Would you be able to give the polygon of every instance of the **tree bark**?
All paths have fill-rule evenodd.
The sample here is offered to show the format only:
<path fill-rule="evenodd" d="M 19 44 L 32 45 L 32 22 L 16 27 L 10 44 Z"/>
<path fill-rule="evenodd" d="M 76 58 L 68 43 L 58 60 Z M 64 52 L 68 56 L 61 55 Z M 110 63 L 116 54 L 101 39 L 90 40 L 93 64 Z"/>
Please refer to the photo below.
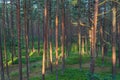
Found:
<path fill-rule="evenodd" d="M 22 80 L 22 62 L 21 55 L 22 57 L 21 52 L 21 31 L 20 18 L 20 0 L 17 0 L 17 6 L 16 7 L 17 11 L 16 16 L 17 14 L 17 22 L 18 36 L 18 55 L 19 69 L 19 80 Z"/>
<path fill-rule="evenodd" d="M 56 26 L 56 31 L 55 33 L 56 37 L 56 41 L 55 39 L 56 43 L 56 80 L 58 80 L 58 14 L 59 10 L 58 12 L 59 8 L 59 0 L 57 0 L 56 5 L 56 18 L 55 22 Z"/>
<path fill-rule="evenodd" d="M 40 17 L 38 19 L 38 26 L 37 24 L 38 28 L 38 55 L 40 55 L 40 21 L 41 21 Z M 38 3 L 38 7 L 39 11 L 38 9 L 39 13 L 38 15 L 39 17 L 40 15 L 40 4 L 39 0 L 37 1 Z"/>
<path fill-rule="evenodd" d="M 1 80 L 5 80 L 4 71 L 3 56 L 2 49 L 2 28 L 1 26 L 0 33 L 0 68 L 1 76 Z M 5 12 L 5 0 L 3 0 L 2 11 L 2 20 L 3 24 L 2 25 L 4 29 L 5 26 L 5 14 L 4 16 Z"/>
<path fill-rule="evenodd" d="M 92 75 L 94 74 L 95 64 L 95 60 L 96 46 L 96 32 L 97 26 L 97 22 L 98 16 L 97 18 L 98 14 L 98 0 L 95 0 L 94 14 L 94 24 L 92 28 L 90 29 L 92 29 L 91 36 L 91 58 L 90 67 L 90 71 Z M 92 80 L 94 80 L 94 78 L 89 79 Z"/>
<path fill-rule="evenodd" d="M 8 16 L 8 12 L 7 7 L 5 1 L 6 0 L 4 0 L 3 7 L 3 16 L 2 14 L 3 20 L 3 29 L 4 43 L 4 51 L 5 63 L 6 67 L 7 79 L 9 80 L 10 79 L 9 72 L 8 62 L 7 49 L 6 45 L 7 35 L 8 35 L 10 34 L 8 30 L 8 34 L 7 33 L 6 29 L 7 31 L 6 27 L 10 25 L 9 24 L 8 21 L 9 23 L 8 19 L 9 21 Z M 6 12 L 6 16 L 7 18 L 5 20 L 5 14 Z M 6 22 L 7 20 L 7 24 L 5 24 Z M 9 31 L 9 26 L 8 29 Z"/>
<path fill-rule="evenodd" d="M 103 29 L 102 20 L 101 22 L 100 25 L 101 23 L 100 28 L 100 41 L 101 45 L 100 45 L 102 52 L 102 65 L 104 65 L 104 43 L 103 39 L 104 39 Z"/>
<path fill-rule="evenodd" d="M 116 8 L 116 4 L 117 3 L 113 2 L 112 15 L 112 80 L 116 80 L 116 18 L 117 20 L 116 15 L 117 11 Z"/>
<path fill-rule="evenodd" d="M 120 67 L 120 22 L 118 22 L 118 59 L 119 69 Z"/>
<path fill-rule="evenodd" d="M 11 24 L 11 32 L 12 44 L 11 42 L 12 46 L 11 44 L 12 48 L 12 55 L 11 57 L 12 61 L 12 65 L 13 63 L 13 59 L 15 55 L 15 50 L 14 37 L 14 25 L 13 16 L 14 18 L 13 11 L 13 0 L 10 0 L 11 11 L 10 12 Z"/>
<path fill-rule="evenodd" d="M 2 37 L 1 39 L 2 35 L 1 33 L 2 31 L 0 28 L 0 66 L 1 76 L 1 80 L 5 80 L 4 76 L 4 72 L 3 59 L 2 46 Z"/>
<path fill-rule="evenodd" d="M 61 48 L 62 52 L 61 50 L 62 54 L 62 73 L 64 73 L 65 65 L 65 57 L 64 50 L 64 46 L 65 42 L 64 44 L 65 40 L 65 36 L 64 32 L 65 28 L 65 11 L 64 4 L 65 6 L 64 1 L 65 0 L 62 0 L 62 37 Z"/>
<path fill-rule="evenodd" d="M 48 20 L 49 24 L 48 22 L 49 26 L 49 31 L 48 29 L 49 33 L 48 35 L 49 37 L 49 49 L 50 47 L 49 51 L 50 55 L 49 53 L 49 59 L 50 67 L 50 71 L 53 72 L 52 63 L 52 24 L 51 26 L 52 21 L 51 16 L 52 18 L 51 11 L 52 7 L 51 9 L 52 0 L 49 0 L 48 3 L 48 10 L 49 8 L 48 13 L 49 16 L 48 17 L 49 22 Z"/>
<path fill-rule="evenodd" d="M 28 27 L 27 22 L 28 24 L 27 19 L 28 21 L 27 17 L 28 19 L 27 12 L 27 1 L 25 0 L 24 3 L 24 22 L 25 34 L 25 38 L 26 52 L 26 66 L 27 72 L 26 70 L 27 80 L 29 80 L 29 52 L 28 49 L 29 51 L 28 46 L 29 46 L 28 41 L 28 29 L 29 25 Z"/>
<path fill-rule="evenodd" d="M 45 5 L 44 6 L 44 37 L 43 35 L 44 39 L 44 49 L 43 54 L 42 67 L 42 80 L 45 80 L 45 65 L 47 52 L 47 35 L 48 27 L 47 23 L 49 23 L 47 21 L 48 9 L 47 10 L 48 6 L 48 0 L 44 0 Z"/>

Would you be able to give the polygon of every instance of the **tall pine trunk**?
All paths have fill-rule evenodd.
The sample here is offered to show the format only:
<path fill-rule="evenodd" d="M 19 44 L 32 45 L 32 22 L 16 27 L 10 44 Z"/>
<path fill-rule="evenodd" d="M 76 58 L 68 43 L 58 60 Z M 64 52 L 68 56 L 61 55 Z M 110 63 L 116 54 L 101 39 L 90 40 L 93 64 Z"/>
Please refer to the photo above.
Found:
<path fill-rule="evenodd" d="M 17 6 L 16 4 L 17 13 L 16 11 L 17 18 L 17 22 L 18 36 L 18 57 L 19 67 L 18 65 L 19 69 L 19 80 L 22 80 L 22 62 L 21 55 L 22 57 L 21 52 L 21 31 L 20 18 L 20 0 L 17 0 Z"/>
<path fill-rule="evenodd" d="M 39 16 L 37 24 L 39 25 L 37 25 L 38 29 L 38 55 L 40 55 L 40 21 L 41 21 L 40 17 Z M 38 17 L 39 15 L 40 16 L 40 1 L 38 0 L 37 3 L 38 1 L 38 6 L 39 12 Z"/>
<path fill-rule="evenodd" d="M 43 32 L 44 30 L 43 34 L 44 32 L 43 38 L 44 36 L 44 47 L 43 54 L 42 67 L 42 80 L 45 80 L 45 65 L 47 53 L 47 30 L 48 32 L 47 28 L 48 29 L 47 25 L 48 27 L 47 22 L 47 17 L 48 13 L 47 9 L 48 11 L 47 7 L 48 8 L 47 4 L 48 6 L 48 0 L 45 0 L 44 3 L 45 3 L 44 6 L 44 25 L 43 29 L 44 27 Z"/>
<path fill-rule="evenodd" d="M 120 22 L 118 22 L 118 59 L 119 69 L 120 67 Z"/>
<path fill-rule="evenodd" d="M 93 19 L 94 24 L 92 28 L 90 29 L 92 29 L 91 36 L 91 58 L 90 67 L 90 71 L 93 76 L 94 72 L 95 66 L 95 61 L 96 47 L 96 32 L 97 26 L 98 12 L 98 0 L 95 0 L 94 14 L 94 21 Z M 94 78 L 92 76 L 90 80 L 94 80 Z"/>
<path fill-rule="evenodd" d="M 7 47 L 6 46 L 8 46 L 6 45 L 7 35 L 9 35 L 9 33 L 7 34 L 7 29 L 6 29 L 7 26 L 9 28 L 8 26 L 9 26 L 8 20 L 10 20 L 8 19 L 8 11 L 7 11 L 7 7 L 6 4 L 4 0 L 4 3 L 3 3 L 3 14 L 2 17 L 3 17 L 3 36 L 4 36 L 4 57 L 5 57 L 5 66 L 6 66 L 7 79 L 9 80 L 10 79 L 10 76 L 9 76 L 9 69 L 8 69 L 8 55 L 7 55 Z M 6 13 L 6 16 L 7 18 L 5 19 L 5 13 Z M 5 24 L 7 20 L 7 24 Z M 9 31 L 8 31 L 9 32 Z"/>
<path fill-rule="evenodd" d="M 64 50 L 65 38 L 65 32 L 64 34 L 65 26 L 65 11 L 64 4 L 65 6 L 64 2 L 65 4 L 64 0 L 61 1 L 62 5 L 62 37 L 61 48 L 62 52 L 61 50 L 62 54 L 62 73 L 64 73 L 65 65 L 65 57 Z"/>
<path fill-rule="evenodd" d="M 29 80 L 29 53 L 28 49 L 29 51 L 28 46 L 29 46 L 28 41 L 29 37 L 28 39 L 28 29 L 29 25 L 28 27 L 27 22 L 28 24 L 27 19 L 28 21 L 27 16 L 27 2 L 28 1 L 24 0 L 24 22 L 25 34 L 25 38 L 26 52 L 26 70 L 27 80 Z"/>
<path fill-rule="evenodd" d="M 50 47 L 49 51 L 50 55 L 49 53 L 50 59 L 49 57 L 50 61 L 50 71 L 53 72 L 53 68 L 52 57 L 52 27 L 51 22 L 52 24 L 52 20 L 51 16 L 52 18 L 51 11 L 52 7 L 51 9 L 52 0 L 49 0 L 49 5 L 48 3 L 49 7 L 49 47 Z"/>
<path fill-rule="evenodd" d="M 56 28 L 55 33 L 56 37 L 55 39 L 56 49 L 56 80 L 58 80 L 58 21 L 59 23 L 58 18 L 59 6 L 59 0 L 57 0 L 56 5 L 56 18 L 55 22 L 56 26 L 55 24 Z"/>
<path fill-rule="evenodd" d="M 2 46 L 2 37 L 1 39 L 2 35 L 2 30 L 0 28 L 0 69 L 1 73 L 0 77 L 1 75 L 1 80 L 5 80 L 4 76 L 4 72 L 3 59 Z"/>
<path fill-rule="evenodd" d="M 113 2 L 112 15 L 112 80 L 116 80 L 116 18 L 117 20 L 116 15 L 117 11 L 116 7 L 116 3 L 114 2 Z"/>
<path fill-rule="evenodd" d="M 4 73 L 4 68 L 3 59 L 2 46 L 2 26 L 4 28 L 5 26 L 5 14 L 4 16 L 5 12 L 4 9 L 5 11 L 5 0 L 3 0 L 2 11 L 2 23 L 3 21 L 1 29 L 0 30 L 0 68 L 1 76 L 1 80 L 5 80 Z"/>
<path fill-rule="evenodd" d="M 13 0 L 10 0 L 10 4 L 11 8 L 10 12 L 10 16 L 11 20 L 10 18 L 11 22 L 11 32 L 12 44 L 11 42 L 12 46 L 11 44 L 12 48 L 12 55 L 11 57 L 12 61 L 12 65 L 13 63 L 13 59 L 15 55 L 15 49 L 14 36 L 14 25 L 13 16 L 14 18 L 13 11 Z"/>

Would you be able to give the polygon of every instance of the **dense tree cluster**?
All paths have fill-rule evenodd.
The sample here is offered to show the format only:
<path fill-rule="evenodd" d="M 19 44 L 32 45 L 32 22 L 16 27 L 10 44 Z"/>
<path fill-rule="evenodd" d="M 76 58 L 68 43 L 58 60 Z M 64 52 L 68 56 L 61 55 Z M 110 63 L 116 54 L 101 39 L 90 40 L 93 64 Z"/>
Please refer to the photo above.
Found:
<path fill-rule="evenodd" d="M 10 71 L 10 66 L 15 64 L 15 61 L 18 60 L 17 67 L 19 75 L 19 80 L 23 80 L 25 79 L 30 80 L 30 72 L 31 74 L 30 67 L 30 59 L 32 54 L 34 53 L 37 55 L 43 57 L 41 58 L 43 59 L 38 61 L 41 62 L 42 66 L 40 67 L 42 80 L 45 80 L 45 75 L 47 70 L 50 69 L 51 75 L 54 70 L 53 69 L 55 66 L 56 74 L 56 80 L 58 80 L 58 73 L 59 65 L 61 65 L 62 73 L 63 74 L 64 74 L 67 57 L 72 56 L 71 53 L 75 53 L 76 51 L 79 55 L 79 62 L 80 70 L 82 70 L 83 56 L 87 54 L 88 55 L 90 56 L 90 69 L 89 69 L 92 76 L 95 72 L 95 64 L 96 58 L 100 56 L 100 57 L 102 61 L 102 65 L 104 65 L 105 59 L 107 56 L 111 57 L 112 69 L 112 80 L 116 80 L 116 70 L 117 64 L 118 64 L 120 68 L 120 10 L 120 1 L 118 0 L 0 0 L 0 76 L 1 80 L 11 80 Z M 25 67 L 26 65 L 26 78 L 24 78 L 22 70 L 24 65 Z M 74 44 L 78 47 L 72 52 L 72 50 L 73 44 Z M 25 66 L 22 61 L 23 57 L 25 57 Z M 90 76 L 90 80 L 94 80 L 94 77 Z"/>

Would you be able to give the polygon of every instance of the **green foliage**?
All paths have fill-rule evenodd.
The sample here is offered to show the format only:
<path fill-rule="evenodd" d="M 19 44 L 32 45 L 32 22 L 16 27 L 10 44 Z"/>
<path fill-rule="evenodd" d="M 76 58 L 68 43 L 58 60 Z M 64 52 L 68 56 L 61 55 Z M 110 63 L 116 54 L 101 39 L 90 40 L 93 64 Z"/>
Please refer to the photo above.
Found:
<path fill-rule="evenodd" d="M 89 72 L 87 73 L 86 74 L 87 80 L 91 80 L 92 79 L 96 80 L 100 80 L 100 76 L 97 74 L 93 74 L 93 75 Z"/>
<path fill-rule="evenodd" d="M 42 59 L 42 57 L 40 56 L 36 57 L 31 57 L 29 60 L 30 64 L 32 62 L 41 61 Z M 26 60 L 25 57 L 22 57 L 22 63 L 25 64 L 26 64 Z M 18 64 L 18 58 L 17 60 L 12 63 L 14 64 Z"/>
<path fill-rule="evenodd" d="M 67 68 L 66 69 L 64 73 L 63 75 L 61 70 L 59 70 L 58 75 L 60 77 L 57 77 L 61 80 L 86 80 L 85 74 L 85 70 L 83 71 L 78 70 L 80 69 Z M 51 74 L 50 74 L 46 76 L 46 80 L 56 80 L 56 78 L 55 73 Z"/>
<path fill-rule="evenodd" d="M 101 66 L 102 68 L 103 65 L 106 66 L 107 67 L 112 66 L 111 59 L 112 58 L 106 57 L 105 56 L 104 63 L 105 64 L 102 64 L 102 57 L 98 57 L 95 62 L 96 62 L 96 66 Z"/>
<path fill-rule="evenodd" d="M 73 43 L 71 47 L 71 52 L 73 53 L 78 52 L 78 48 L 77 44 Z"/>
<path fill-rule="evenodd" d="M 78 64 L 79 62 L 80 55 L 77 53 L 75 54 L 73 54 L 66 59 L 66 64 L 72 65 L 73 64 Z M 87 53 L 86 55 L 82 55 L 82 62 L 83 64 L 89 62 L 90 58 Z"/>
<path fill-rule="evenodd" d="M 111 80 L 113 79 L 109 76 L 108 76 L 103 79 L 104 80 Z"/>
<path fill-rule="evenodd" d="M 80 70 L 78 66 L 75 65 L 78 64 L 79 64 L 79 54 L 75 53 L 73 54 L 72 52 L 71 54 L 66 60 L 66 68 L 64 73 L 63 75 L 60 67 L 58 70 L 58 78 L 61 80 L 90 80 L 90 78 L 94 78 L 94 80 L 112 80 L 111 72 L 110 71 L 103 73 L 103 71 L 95 72 L 95 74 L 93 75 L 90 73 L 88 68 L 84 68 L 84 66 L 82 70 Z M 35 54 L 30 58 L 31 67 L 30 65 L 30 68 L 32 76 L 30 76 L 30 80 L 41 80 L 41 75 L 39 74 L 41 71 L 41 65 L 42 65 L 40 61 L 42 60 L 42 56 L 39 56 Z M 56 72 L 54 67 L 53 72 L 54 73 L 50 73 L 48 69 L 46 72 L 46 80 L 56 80 Z M 90 59 L 89 55 L 85 54 L 87 55 L 82 55 L 82 62 L 83 60 L 82 65 L 83 65 L 87 63 L 89 64 Z M 100 65 L 96 65 L 96 67 L 100 66 L 101 65 L 101 60 L 100 62 L 101 58 L 99 56 L 96 60 Z M 14 77 L 18 76 L 18 72 L 14 71 L 16 72 L 12 72 L 12 77 Z M 119 80 L 120 79 L 119 72 L 116 77 L 118 78 L 115 80 Z M 25 63 L 25 59 L 26 58 L 22 57 L 22 62 Z M 23 68 L 23 72 L 25 75 L 26 69 L 26 68 Z M 109 66 L 105 66 L 105 67 L 109 67 L 110 65 L 107 64 L 109 63 L 106 63 L 104 64 Z M 17 65 L 18 61 L 19 60 L 15 61 Z M 60 63 L 59 64 L 60 66 Z"/>
<path fill-rule="evenodd" d="M 71 0 L 71 3 L 72 5 L 76 5 L 78 2 L 78 0 Z"/>
<path fill-rule="evenodd" d="M 35 76 L 29 79 L 32 80 L 39 80 L 41 78 L 37 76 L 38 77 Z"/>

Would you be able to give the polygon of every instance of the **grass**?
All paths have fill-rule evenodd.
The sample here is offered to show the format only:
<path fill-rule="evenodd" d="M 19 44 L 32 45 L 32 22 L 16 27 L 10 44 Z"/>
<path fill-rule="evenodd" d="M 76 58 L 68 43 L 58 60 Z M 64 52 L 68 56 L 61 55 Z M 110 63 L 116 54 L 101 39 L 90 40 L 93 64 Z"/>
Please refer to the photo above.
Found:
<path fill-rule="evenodd" d="M 81 71 L 79 68 L 79 64 L 78 66 L 79 60 L 78 62 L 79 58 L 79 56 L 76 52 L 75 54 L 71 54 L 71 56 L 69 56 L 66 60 L 66 66 L 64 74 L 62 74 L 61 69 L 61 64 L 59 64 L 58 76 L 59 80 L 89 80 L 90 75 L 89 71 L 89 67 L 83 67 Z M 102 68 L 101 64 L 102 66 L 101 59 L 99 56 L 97 59 L 96 57 L 96 69 L 98 69 L 100 70 L 96 70 L 95 74 L 94 75 L 95 80 L 112 80 L 111 73 L 111 71 L 110 66 L 111 68 L 110 60 L 109 60 L 110 58 L 109 57 L 105 59 L 104 67 L 105 69 L 109 69 L 109 71 L 105 70 L 102 70 L 103 66 Z M 42 57 L 38 56 L 35 57 L 35 56 L 31 58 L 30 59 L 30 64 L 31 62 L 30 71 L 31 71 L 30 74 L 30 80 L 41 80 L 41 65 L 42 67 L 41 63 Z M 46 77 L 45 75 L 46 80 L 56 80 L 56 75 L 55 68 L 53 68 L 53 73 L 49 73 L 51 72 L 48 70 L 46 72 Z M 82 65 L 85 66 L 83 65 L 88 64 L 89 66 L 90 58 L 88 55 L 83 55 L 82 58 L 82 62 L 83 60 Z M 12 78 L 13 80 L 18 77 L 18 71 L 15 71 L 11 73 Z M 26 69 L 24 65 L 23 69 L 24 79 L 26 78 Z M 115 80 L 119 80 L 120 78 L 119 74 L 120 74 L 120 69 L 118 69 L 119 72 L 118 71 L 116 77 L 117 79 Z M 22 61 L 23 61 L 24 64 L 25 59 L 24 61 L 24 57 Z"/>
<path fill-rule="evenodd" d="M 79 69 L 79 54 L 75 51 L 77 51 L 77 47 L 76 44 L 73 44 L 71 48 L 70 56 L 68 56 L 65 60 L 66 67 L 65 70 L 64 74 L 62 74 L 61 69 L 61 60 L 59 60 L 59 64 L 58 75 L 59 80 L 89 80 L 90 76 L 89 70 L 90 60 L 90 54 L 86 54 L 82 55 L 82 70 Z M 109 57 L 105 57 L 104 67 L 102 64 L 101 57 L 102 56 L 98 56 L 96 59 L 95 64 L 95 73 L 93 77 L 96 79 L 94 80 L 112 80 L 111 75 L 112 75 L 111 72 L 111 66 L 112 68 L 111 59 L 111 55 L 107 56 Z M 30 80 L 41 80 L 41 75 L 42 59 L 42 54 L 43 50 L 41 49 L 40 52 L 40 56 L 38 53 L 36 49 L 34 53 L 34 54 L 31 53 L 29 61 L 30 61 Z M 55 62 L 55 49 L 53 46 L 53 72 L 52 74 L 48 68 L 46 71 L 45 79 L 48 80 L 56 80 Z M 14 65 L 10 65 L 10 72 L 11 80 L 18 80 L 18 60 L 17 58 L 14 62 Z M 26 80 L 26 64 L 25 66 L 26 62 L 25 55 L 25 50 L 22 50 L 22 55 L 23 55 L 22 59 L 23 67 L 23 79 Z M 116 80 L 120 80 L 120 70 L 117 66 L 117 69 Z M 62 54 L 60 54 L 61 52 L 61 48 L 59 48 L 59 56 Z M 37 46 L 35 46 L 35 50 L 36 48 L 37 50 Z M 34 44 L 37 45 L 37 43 Z M 43 46 L 40 47 L 42 48 Z M 111 53 L 110 51 L 109 53 Z"/>
<path fill-rule="evenodd" d="M 64 73 L 63 75 L 60 69 L 58 73 L 58 78 L 61 80 L 81 80 L 86 79 L 85 76 L 85 71 L 80 71 L 79 69 L 67 68 L 66 68 Z M 46 80 L 56 80 L 55 73 L 54 71 L 54 73 L 46 76 Z"/>

